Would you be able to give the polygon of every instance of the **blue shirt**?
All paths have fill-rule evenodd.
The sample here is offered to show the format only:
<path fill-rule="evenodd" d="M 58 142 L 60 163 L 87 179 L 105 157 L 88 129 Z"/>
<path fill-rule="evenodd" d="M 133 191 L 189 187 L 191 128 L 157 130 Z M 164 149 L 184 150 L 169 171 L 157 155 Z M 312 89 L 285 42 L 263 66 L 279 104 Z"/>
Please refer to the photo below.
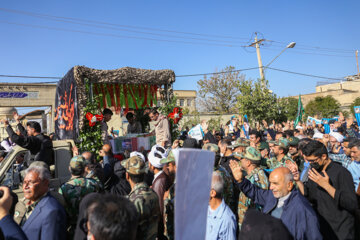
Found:
<path fill-rule="evenodd" d="M 236 227 L 237 225 L 235 216 L 228 206 L 225 203 L 223 199 L 221 205 L 215 210 L 211 210 L 210 205 L 208 208 L 207 224 L 206 231 L 206 240 L 211 240 L 224 239 L 231 240 L 236 239 Z"/>
<path fill-rule="evenodd" d="M 348 166 L 348 170 L 351 174 L 353 178 L 355 188 L 355 192 L 357 190 L 359 185 L 360 179 L 360 162 L 355 161 L 351 161 L 353 162 Z"/>

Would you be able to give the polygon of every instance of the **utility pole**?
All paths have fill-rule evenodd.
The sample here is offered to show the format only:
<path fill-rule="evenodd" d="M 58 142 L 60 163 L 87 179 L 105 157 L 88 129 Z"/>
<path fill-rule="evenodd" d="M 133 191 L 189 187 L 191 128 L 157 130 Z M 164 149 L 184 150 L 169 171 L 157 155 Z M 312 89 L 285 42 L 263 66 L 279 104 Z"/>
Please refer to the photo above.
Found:
<path fill-rule="evenodd" d="M 357 64 L 358 77 L 360 77 L 359 67 L 358 54 L 358 50 L 355 51 L 355 52 Z"/>
<path fill-rule="evenodd" d="M 262 63 L 260 52 L 260 43 L 264 41 L 264 39 L 262 39 L 258 40 L 257 37 L 257 33 L 255 33 L 255 40 L 250 46 L 254 47 L 255 46 L 257 54 L 259 68 L 260 76 L 261 80 L 264 81 L 265 79 L 264 73 L 264 69 Z"/>

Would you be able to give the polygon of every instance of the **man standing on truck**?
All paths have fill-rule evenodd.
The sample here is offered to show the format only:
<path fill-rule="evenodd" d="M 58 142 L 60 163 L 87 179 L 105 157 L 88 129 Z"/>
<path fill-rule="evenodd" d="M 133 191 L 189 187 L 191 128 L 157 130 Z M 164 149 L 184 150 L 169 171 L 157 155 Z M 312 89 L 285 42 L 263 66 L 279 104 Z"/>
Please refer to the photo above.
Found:
<path fill-rule="evenodd" d="M 13 142 L 20 146 L 29 150 L 34 157 L 34 161 L 42 161 L 48 164 L 49 166 L 54 164 L 53 151 L 53 147 L 52 142 L 49 137 L 41 133 L 41 127 L 39 123 L 34 121 L 29 121 L 27 124 L 27 131 L 20 122 L 18 113 L 14 112 L 13 116 L 17 123 L 17 127 L 21 134 L 20 135 L 16 134 L 12 128 L 7 120 L 2 120 L 6 128 L 6 130 L 12 142 Z"/>

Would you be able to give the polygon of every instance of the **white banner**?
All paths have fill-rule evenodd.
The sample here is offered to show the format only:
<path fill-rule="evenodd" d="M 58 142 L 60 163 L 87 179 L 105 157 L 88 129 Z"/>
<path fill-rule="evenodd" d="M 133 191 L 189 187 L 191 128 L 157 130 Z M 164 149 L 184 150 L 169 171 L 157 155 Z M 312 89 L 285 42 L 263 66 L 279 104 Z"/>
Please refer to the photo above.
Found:
<path fill-rule="evenodd" d="M 215 156 L 213 152 L 204 150 L 192 149 L 179 149 L 178 154 L 175 193 L 175 239 L 178 240 L 201 239 L 205 239 L 206 231 L 207 214 L 210 195 L 211 182 Z M 176 153 L 175 158 L 177 158 Z"/>

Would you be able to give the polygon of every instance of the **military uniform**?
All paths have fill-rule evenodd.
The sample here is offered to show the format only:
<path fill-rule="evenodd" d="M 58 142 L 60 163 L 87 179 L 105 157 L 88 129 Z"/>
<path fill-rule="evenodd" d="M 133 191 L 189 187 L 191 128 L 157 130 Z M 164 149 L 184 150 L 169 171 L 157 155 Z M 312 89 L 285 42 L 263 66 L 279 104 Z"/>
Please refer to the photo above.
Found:
<path fill-rule="evenodd" d="M 100 192 L 100 187 L 96 180 L 88 178 L 85 178 L 81 176 L 75 176 L 73 175 L 70 180 L 62 185 L 59 189 L 59 193 L 64 197 L 65 203 L 65 209 L 67 213 L 69 220 L 70 229 L 69 231 L 71 236 L 76 226 L 77 219 L 79 212 L 79 206 L 80 202 L 84 196 L 90 193 L 95 192 Z M 74 170 L 84 170 L 84 158 L 81 156 L 74 156 L 70 161 L 70 167 Z"/>
<path fill-rule="evenodd" d="M 223 196 L 225 202 L 235 214 L 236 212 L 236 203 L 234 195 L 234 188 L 231 175 L 230 174 L 225 168 L 219 165 L 214 167 L 214 171 L 218 172 L 222 177 L 224 181 L 224 185 Z M 214 152 L 216 155 L 219 151 L 219 147 L 214 144 L 208 143 L 204 145 L 202 149 L 204 150 L 208 150 Z M 236 145 L 236 147 L 240 146 L 242 145 Z"/>
<path fill-rule="evenodd" d="M 176 185 L 175 181 L 174 184 L 169 188 L 167 197 L 164 200 L 164 211 L 163 215 L 164 223 L 164 235 L 168 240 L 172 240 L 175 238 L 174 233 L 174 216 L 175 196 L 175 183 Z M 162 159 L 160 162 L 162 164 L 167 164 L 171 162 L 175 163 L 176 165 L 175 157 L 172 151 L 170 151 L 167 157 Z M 212 150 L 210 149 L 206 149 L 210 151 Z"/>
<path fill-rule="evenodd" d="M 290 161 L 294 163 L 294 162 L 291 158 L 286 155 L 284 155 L 284 157 L 279 161 L 278 161 L 276 156 L 269 159 L 269 160 L 267 163 L 269 169 L 274 169 L 280 167 L 286 167 L 286 161 Z M 281 138 L 278 140 L 274 142 L 275 146 L 279 146 L 285 149 L 288 149 L 289 147 L 289 140 L 285 138 Z"/>
<path fill-rule="evenodd" d="M 133 189 L 128 196 L 129 200 L 133 202 L 139 214 L 139 219 L 137 232 L 136 239 L 156 239 L 158 230 L 158 224 L 160 216 L 160 211 L 159 200 L 157 195 L 145 182 L 141 182 L 134 185 Z M 128 173 L 134 175 L 138 175 L 145 174 L 145 164 L 143 160 L 138 156 L 134 156 L 126 160 L 121 163 Z"/>
<path fill-rule="evenodd" d="M 164 201 L 164 214 L 163 212 L 164 220 L 164 236 L 168 238 L 166 239 L 172 240 L 175 238 L 174 235 L 174 216 L 175 196 L 175 182 L 169 189 L 169 193 L 167 197 Z"/>
<path fill-rule="evenodd" d="M 261 210 L 261 206 L 256 204 L 242 192 L 240 192 L 238 204 L 238 221 L 239 229 L 241 229 L 242 222 L 246 212 L 248 208 L 254 208 L 260 210 Z M 259 188 L 267 190 L 269 186 L 268 178 L 267 177 L 265 173 L 260 167 L 255 167 L 251 172 L 251 173 L 246 176 L 245 176 L 248 180 Z M 239 158 L 250 160 L 254 162 L 258 162 L 259 165 L 261 160 L 261 155 L 259 151 L 253 147 L 247 147 L 246 150 L 245 154 L 240 154 Z"/>

